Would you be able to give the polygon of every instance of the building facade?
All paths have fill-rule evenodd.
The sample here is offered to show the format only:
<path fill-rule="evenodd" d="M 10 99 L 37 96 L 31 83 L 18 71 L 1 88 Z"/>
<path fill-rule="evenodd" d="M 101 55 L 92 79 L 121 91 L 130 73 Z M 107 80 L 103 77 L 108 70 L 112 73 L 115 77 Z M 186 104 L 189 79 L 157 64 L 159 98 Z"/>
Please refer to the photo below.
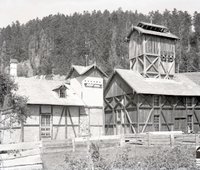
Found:
<path fill-rule="evenodd" d="M 142 22 L 132 28 L 126 39 L 129 44 L 129 48 L 130 70 L 120 69 L 116 69 L 106 85 L 104 92 L 105 129 L 105 134 L 117 134 L 140 133 L 151 131 L 182 131 L 186 133 L 197 132 L 200 130 L 200 86 L 199 82 L 195 81 L 200 74 L 196 72 L 195 76 L 186 73 L 182 74 L 175 73 L 175 45 L 178 38 L 170 32 L 166 27 Z"/>
<path fill-rule="evenodd" d="M 69 74 L 68 77 L 70 80 L 70 84 L 73 89 L 83 101 L 85 104 L 85 112 L 87 115 L 87 121 L 89 125 L 88 129 L 90 134 L 94 136 L 99 136 L 104 134 L 104 120 L 103 99 L 103 91 L 105 83 L 107 76 L 100 68 L 95 65 L 85 66 L 81 66 L 73 65 Z"/>
<path fill-rule="evenodd" d="M 90 66 L 86 67 L 82 66 L 73 66 L 68 76 L 69 80 L 49 80 L 36 77 L 25 78 L 23 77 L 18 77 L 15 73 L 17 67 L 11 67 L 13 77 L 18 87 L 17 94 L 21 96 L 27 97 L 28 112 L 28 116 L 25 122 L 17 122 L 13 124 L 11 128 L 7 128 L 8 119 L 1 128 L 1 143 L 27 142 L 43 140 L 63 140 L 63 139 L 79 137 L 87 135 L 94 136 L 101 136 L 104 132 L 103 115 L 103 84 L 106 74 L 100 70 L 97 66 Z M 3 120 L 7 117 L 4 113 L 1 118 Z"/>

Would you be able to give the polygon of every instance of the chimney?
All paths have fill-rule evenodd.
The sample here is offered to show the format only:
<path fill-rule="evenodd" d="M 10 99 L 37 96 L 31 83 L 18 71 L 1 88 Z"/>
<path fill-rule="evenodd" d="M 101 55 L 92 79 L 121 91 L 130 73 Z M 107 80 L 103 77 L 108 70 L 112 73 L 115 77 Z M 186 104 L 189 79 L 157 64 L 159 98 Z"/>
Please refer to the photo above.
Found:
<path fill-rule="evenodd" d="M 17 67 L 18 61 L 15 59 L 10 59 L 10 75 L 14 77 L 17 77 Z"/>

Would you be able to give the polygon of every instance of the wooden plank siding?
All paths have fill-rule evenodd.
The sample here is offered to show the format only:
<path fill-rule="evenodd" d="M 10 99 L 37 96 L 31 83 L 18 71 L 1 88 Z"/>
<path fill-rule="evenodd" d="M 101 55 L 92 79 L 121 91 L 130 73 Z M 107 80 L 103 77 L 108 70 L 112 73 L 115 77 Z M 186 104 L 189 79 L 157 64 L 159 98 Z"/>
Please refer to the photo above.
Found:
<path fill-rule="evenodd" d="M 146 77 L 155 78 L 172 78 L 175 72 L 175 40 L 170 39 L 157 36 L 147 35 L 141 35 L 136 32 L 134 32 L 131 37 L 129 43 L 129 49 L 130 69 L 131 69 L 138 72 Z"/>
<path fill-rule="evenodd" d="M 172 96 L 158 95 L 138 94 L 131 89 L 119 76 L 114 76 L 105 90 L 104 108 L 105 116 L 105 135 L 121 134 L 120 133 L 124 134 L 145 132 L 152 131 L 172 131 L 174 130 L 179 131 L 181 130 L 186 133 L 192 132 L 196 133 L 200 131 L 200 98 L 192 96 Z"/>

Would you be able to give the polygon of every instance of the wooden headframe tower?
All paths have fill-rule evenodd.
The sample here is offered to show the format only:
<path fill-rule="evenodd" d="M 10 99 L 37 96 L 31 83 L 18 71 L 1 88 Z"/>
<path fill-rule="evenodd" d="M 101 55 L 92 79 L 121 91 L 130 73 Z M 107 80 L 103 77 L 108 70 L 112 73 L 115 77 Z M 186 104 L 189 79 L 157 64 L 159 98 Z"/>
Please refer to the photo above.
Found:
<path fill-rule="evenodd" d="M 176 41 L 178 37 L 170 33 L 168 29 L 166 27 L 149 23 L 140 22 L 137 26 L 133 26 L 128 36 L 127 37 L 127 42 L 129 42 L 129 53 L 130 65 L 130 69 L 138 72 L 146 78 L 157 78 L 172 79 L 175 72 L 175 47 Z"/>
<path fill-rule="evenodd" d="M 115 69 L 113 74 L 108 81 L 104 90 L 104 102 L 105 124 L 105 134 L 109 135 L 116 134 L 121 134 L 142 133 L 152 131 L 182 131 L 186 133 L 197 132 L 200 130 L 200 86 L 199 79 L 200 73 L 193 74 L 179 73 L 175 73 L 175 48 L 176 42 L 179 38 L 171 33 L 169 31 L 166 27 L 149 23 L 140 22 L 137 26 L 132 27 L 126 39 L 129 44 L 129 49 L 130 69 Z"/>

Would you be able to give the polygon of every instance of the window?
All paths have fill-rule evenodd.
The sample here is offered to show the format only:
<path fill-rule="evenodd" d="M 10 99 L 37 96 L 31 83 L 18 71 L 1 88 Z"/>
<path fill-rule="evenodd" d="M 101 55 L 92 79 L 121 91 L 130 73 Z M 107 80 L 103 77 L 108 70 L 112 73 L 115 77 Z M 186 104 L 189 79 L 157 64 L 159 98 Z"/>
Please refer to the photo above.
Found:
<path fill-rule="evenodd" d="M 60 98 L 65 98 L 66 96 L 65 89 L 60 89 Z"/>
<path fill-rule="evenodd" d="M 193 130 L 193 116 L 191 115 L 187 115 L 187 121 L 188 131 L 190 134 Z"/>
<path fill-rule="evenodd" d="M 166 56 L 165 55 L 161 55 L 161 60 L 162 62 L 166 62 Z"/>
<path fill-rule="evenodd" d="M 51 136 L 50 129 L 51 129 L 50 126 L 50 114 L 42 114 L 41 117 L 41 137 L 43 138 L 47 138 Z"/>
<path fill-rule="evenodd" d="M 65 98 L 66 96 L 66 87 L 65 86 L 61 86 L 59 89 L 59 97 L 61 98 Z"/>
<path fill-rule="evenodd" d="M 155 95 L 154 98 L 154 106 L 159 106 L 159 96 Z"/>
<path fill-rule="evenodd" d="M 168 57 L 168 62 L 173 62 L 174 61 L 174 57 L 171 55 L 169 56 Z"/>
<path fill-rule="evenodd" d="M 159 119 L 159 115 L 154 115 L 153 119 L 153 123 L 154 129 L 155 131 L 159 131 L 159 121 L 160 123 Z"/>

